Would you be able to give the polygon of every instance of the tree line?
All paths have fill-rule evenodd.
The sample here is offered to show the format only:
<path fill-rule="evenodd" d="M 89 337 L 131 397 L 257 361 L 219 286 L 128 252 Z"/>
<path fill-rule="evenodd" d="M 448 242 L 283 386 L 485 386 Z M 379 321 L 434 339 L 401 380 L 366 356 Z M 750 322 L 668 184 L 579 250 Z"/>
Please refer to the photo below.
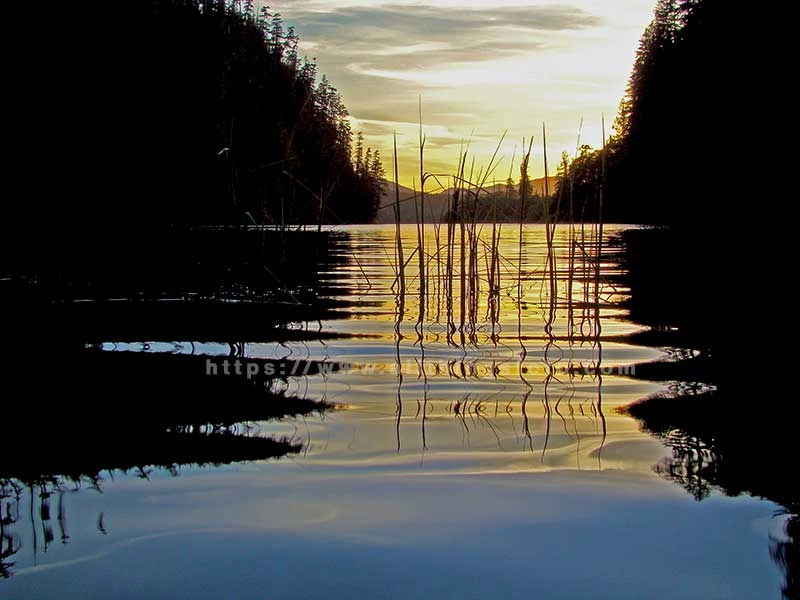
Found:
<path fill-rule="evenodd" d="M 373 219 L 379 202 L 383 174 L 378 151 L 364 148 L 360 136 L 355 150 L 348 112 L 337 89 L 317 68 L 316 60 L 301 57 L 297 32 L 277 14 L 248 0 L 150 0 L 128 3 L 73 2 L 51 13 L 32 7 L 11 6 L 12 21 L 25 24 L 30 36 L 20 39 L 7 71 L 10 105 L 6 141 L 12 149 L 10 175 L 18 190 L 4 199 L 4 223 L 18 244 L 71 244 L 80 238 L 124 235 L 139 240 L 144 232 L 207 225 L 228 225 L 367 222 Z"/>
<path fill-rule="evenodd" d="M 594 219 L 600 190 L 605 191 L 604 218 L 608 221 L 690 225 L 711 223 L 730 208 L 731 197 L 736 188 L 730 145 L 736 137 L 735 129 L 741 125 L 731 111 L 740 106 L 747 85 L 736 59 L 742 46 L 741 29 L 730 25 L 741 11 L 733 4 L 715 0 L 658 0 L 653 20 L 642 35 L 628 86 L 605 151 L 584 146 L 562 169 L 559 187 L 565 197 L 572 197 L 577 205 L 590 207 L 584 218 Z"/>

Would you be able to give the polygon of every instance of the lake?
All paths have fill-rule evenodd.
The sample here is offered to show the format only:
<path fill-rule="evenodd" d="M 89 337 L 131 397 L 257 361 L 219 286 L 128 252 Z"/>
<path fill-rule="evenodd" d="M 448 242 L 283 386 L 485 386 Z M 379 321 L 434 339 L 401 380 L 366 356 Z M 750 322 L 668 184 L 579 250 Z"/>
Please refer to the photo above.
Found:
<path fill-rule="evenodd" d="M 684 367 L 705 360 L 703 344 L 688 347 L 678 328 L 633 321 L 626 227 L 603 228 L 559 226 L 549 244 L 545 226 L 478 225 L 472 253 L 457 238 L 447 245 L 445 228 L 426 227 L 420 267 L 417 226 L 402 226 L 406 288 L 401 290 L 394 225 L 329 227 L 327 251 L 314 281 L 281 286 L 281 301 L 254 305 L 227 338 L 224 324 L 199 320 L 168 329 L 99 328 L 68 361 L 86 368 L 67 388 L 77 404 L 69 412 L 103 413 L 103 424 L 76 437 L 61 421 L 49 422 L 46 404 L 36 436 L 56 441 L 42 464 L 32 444 L 9 452 L 27 457 L 18 474 L 8 459 L 2 481 L 2 598 L 488 598 L 778 598 L 792 576 L 784 559 L 792 549 L 784 500 L 746 487 L 732 491 L 720 474 L 721 455 L 705 437 L 636 412 L 644 399 L 683 403 L 714 396 L 714 383 Z M 326 309 L 284 319 L 282 305 L 303 307 L 313 295 Z M 158 414 L 164 418 L 164 432 L 137 426 Z M 249 305 L 243 292 L 217 299 L 232 306 Z M 42 341 L 41 359 L 62 359 Z M 185 300 L 162 298 L 161 303 L 182 306 Z M 85 441 L 89 451 L 70 449 Z"/>

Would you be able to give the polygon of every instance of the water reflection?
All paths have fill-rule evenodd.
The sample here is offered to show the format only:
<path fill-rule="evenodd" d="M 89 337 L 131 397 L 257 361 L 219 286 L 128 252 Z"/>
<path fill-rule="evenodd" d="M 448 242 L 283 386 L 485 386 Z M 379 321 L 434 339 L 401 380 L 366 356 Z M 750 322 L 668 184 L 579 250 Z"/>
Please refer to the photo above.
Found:
<path fill-rule="evenodd" d="M 634 364 L 664 357 L 661 351 L 627 344 L 624 337 L 638 328 L 625 320 L 620 303 L 626 296 L 615 277 L 619 272 L 616 247 L 607 243 L 616 230 L 579 226 L 559 228 L 466 225 L 426 228 L 421 250 L 416 226 L 400 226 L 400 240 L 392 227 L 351 227 L 345 236 L 331 236 L 330 266 L 322 269 L 317 281 L 317 296 L 334 308 L 335 318 L 289 321 L 271 341 L 264 337 L 234 343 L 106 340 L 96 345 L 101 355 L 169 355 L 239 358 L 252 361 L 304 361 L 313 366 L 280 378 L 281 389 L 303 398 L 314 398 L 351 407 L 354 412 L 338 417 L 352 428 L 368 431 L 369 448 L 361 448 L 374 458 L 388 451 L 424 455 L 428 449 L 450 452 L 460 447 L 525 449 L 544 463 L 550 450 L 557 450 L 551 467 L 563 464 L 563 449 L 573 446 L 575 466 L 603 467 L 603 449 L 610 432 L 603 390 L 613 389 L 612 407 L 660 388 L 629 379 Z M 195 378 L 197 397 L 242 395 L 253 384 L 241 377 L 228 379 L 224 391 L 217 382 Z M 383 417 L 390 397 L 393 434 L 383 435 Z M 616 432 L 627 436 L 632 429 L 620 419 L 612 419 Z M 498 458 L 495 468 L 504 463 L 515 470 L 521 463 Z M 166 382 L 174 371 L 174 363 L 163 373 Z M 337 435 L 329 424 L 317 431 Z M 414 259 L 423 257 L 418 273 Z M 348 450 L 360 448 L 347 439 Z M 378 418 L 365 420 L 361 416 L 368 413 Z"/>
<path fill-rule="evenodd" d="M 626 267 L 623 279 L 632 291 L 627 303 L 635 320 L 652 325 L 639 342 L 691 345 L 692 351 L 672 351 L 669 361 L 642 366 L 637 372 L 644 377 L 671 377 L 677 380 L 666 391 L 624 407 L 623 412 L 639 420 L 645 430 L 663 441 L 672 454 L 655 463 L 654 472 L 682 487 L 698 501 L 706 500 L 716 491 L 731 496 L 746 494 L 771 500 L 781 507 L 778 512 L 784 518 L 781 535 L 770 534 L 770 555 L 784 573 L 783 598 L 798 598 L 800 537 L 799 533 L 800 497 L 793 472 L 797 471 L 793 406 L 780 405 L 782 393 L 772 397 L 760 376 L 751 376 L 739 361 L 724 360 L 722 337 L 718 329 L 708 326 L 721 320 L 716 314 L 721 302 L 730 300 L 726 288 L 710 289 L 717 266 L 710 257 L 717 256 L 717 250 L 707 247 L 715 243 L 703 235 L 689 243 L 678 233 L 666 229 L 647 232 L 627 231 L 620 237 L 626 251 L 623 256 Z M 680 280 L 685 285 L 677 291 L 664 284 L 665 280 Z M 686 289 L 705 289 L 705 294 L 686 294 Z M 779 416 L 772 410 L 772 406 L 780 406 Z"/>
<path fill-rule="evenodd" d="M 288 385 L 289 374 L 302 373 L 311 378 L 322 370 L 335 372 L 337 366 L 310 359 L 248 361 L 258 369 L 243 376 L 215 360 L 242 358 L 245 340 L 301 345 L 305 339 L 318 339 L 322 318 L 337 318 L 336 308 L 349 304 L 320 293 L 320 275 L 349 260 L 333 252 L 334 240 L 346 234 L 297 232 L 290 236 L 275 231 L 205 231 L 183 232 L 116 251 L 117 269 L 110 272 L 96 254 L 61 265 L 57 256 L 29 277 L 11 281 L 0 296 L 0 305 L 7 316 L 36 313 L 36 320 L 10 319 L 2 352 L 4 393 L 11 401 L 3 405 L 4 432 L 3 443 L 8 450 L 0 463 L 1 577 L 9 578 L 27 538 L 33 562 L 58 539 L 64 545 L 70 538 L 63 495 L 87 488 L 100 492 L 116 475 L 129 473 L 144 480 L 163 472 L 175 476 L 187 468 L 276 459 L 301 453 L 309 441 L 298 432 L 269 432 L 269 422 L 293 422 L 322 415 L 334 407 L 323 398 L 311 398 Z M 103 512 L 97 516 L 97 530 L 107 534 Z M 25 519 L 30 529 L 28 536 L 18 535 Z"/>
<path fill-rule="evenodd" d="M 28 526 L 32 543 L 32 551 L 34 562 L 39 553 L 47 553 L 52 543 L 67 544 L 70 538 L 64 496 L 77 490 L 77 488 L 70 489 L 58 478 L 54 477 L 49 480 L 23 483 L 17 480 L 0 480 L 0 513 L 2 517 L 0 524 L 0 578 L 11 578 L 16 563 L 13 559 L 23 548 L 22 539 L 18 532 L 19 527 Z M 23 505 L 26 494 L 28 502 L 27 511 Z"/>
<path fill-rule="evenodd" d="M 40 405 L 17 402 L 3 411 L 19 425 L 4 432 L 4 446 L 10 450 L 0 465 L 1 577 L 10 577 L 27 538 L 33 562 L 57 540 L 65 545 L 70 538 L 63 495 L 86 488 L 99 492 L 119 474 L 128 474 L 145 480 L 160 472 L 176 477 L 189 467 L 209 467 L 279 458 L 300 454 L 309 442 L 297 432 L 278 434 L 263 430 L 273 421 L 290 422 L 313 416 L 319 418 L 334 407 L 330 403 L 291 393 L 286 384 L 288 373 L 306 373 L 309 378 L 328 368 L 316 361 L 249 361 L 258 368 L 257 372 L 238 375 L 233 367 L 228 372 L 202 355 L 109 351 L 89 346 L 82 351 L 62 354 L 43 379 L 31 369 L 14 372 L 14 379 L 30 385 L 34 378 L 42 396 L 88 398 L 91 410 L 67 400 L 47 405 L 47 423 L 58 428 L 52 433 L 33 434 L 26 424 L 39 422 Z M 102 512 L 97 517 L 97 530 L 107 534 Z M 113 402 L 123 407 L 112 407 L 102 402 L 112 392 Z M 19 534 L 19 528 L 27 526 L 29 531 L 24 537 Z M 209 373 L 211 365 L 219 372 Z M 24 497 L 30 506 L 21 505 Z"/>
<path fill-rule="evenodd" d="M 800 532 L 798 528 L 800 509 L 800 497 L 793 472 L 797 469 L 789 424 L 772 423 L 764 429 L 764 417 L 752 413 L 740 414 L 727 396 L 718 392 L 704 392 L 670 396 L 657 396 L 631 405 L 625 411 L 641 421 L 645 429 L 663 440 L 671 450 L 671 455 L 658 462 L 654 468 L 657 473 L 681 486 L 698 501 L 706 500 L 715 489 L 733 497 L 745 493 L 769 499 L 784 507 L 780 512 L 786 516 L 782 537 L 771 536 L 770 554 L 784 573 L 783 598 L 796 598 L 799 591 L 798 578 L 800 571 Z"/>
<path fill-rule="evenodd" d="M 350 244 L 360 258 L 358 267 L 336 273 L 340 285 L 372 301 L 374 311 L 359 310 L 348 325 L 379 340 L 373 348 L 343 339 L 336 353 L 356 362 L 362 357 L 369 360 L 371 371 L 395 372 L 395 451 L 400 454 L 405 446 L 424 455 L 430 440 L 429 421 L 442 411 L 457 420 L 466 441 L 471 435 L 470 425 L 486 428 L 501 449 L 506 425 L 543 461 L 549 445 L 554 416 L 560 420 L 566 434 L 580 444 L 581 435 L 596 438 L 596 466 L 602 467 L 602 448 L 609 431 L 603 407 L 603 372 L 625 376 L 634 362 L 660 357 L 657 351 L 642 351 L 619 343 L 624 333 L 636 329 L 618 319 L 622 313 L 616 306 L 625 297 L 611 280 L 616 268 L 605 235 L 591 226 L 504 228 L 501 224 L 482 226 L 461 223 L 431 226 L 420 241 L 417 227 L 350 229 Z M 608 322 L 608 338 L 614 347 L 608 366 L 603 363 L 603 322 Z M 411 445 L 404 443 L 403 432 L 410 422 L 418 422 L 419 434 L 411 434 Z M 424 256 L 418 268 L 412 266 L 411 256 Z M 541 435 L 530 420 L 542 418 Z M 577 422 L 584 417 L 589 421 L 589 432 Z M 391 355 L 381 349 L 383 341 L 392 348 Z M 255 345 L 248 350 L 253 354 L 264 348 Z M 383 326 L 391 314 L 392 328 Z M 382 361 L 393 361 L 394 369 Z"/>
<path fill-rule="evenodd" d="M 46 451 L 30 449 L 40 440 L 21 427 L 13 439 L 14 457 L 0 466 L 3 490 L 2 569 L 5 576 L 30 563 L 29 550 L 34 554 L 85 535 L 86 523 L 70 528 L 63 499 L 77 489 L 115 489 L 114 472 L 152 480 L 190 470 L 190 465 L 218 465 L 290 456 L 296 459 L 262 467 L 231 491 L 237 505 L 256 504 L 247 515 L 263 515 L 265 481 L 279 472 L 296 495 L 279 506 L 301 512 L 328 500 L 327 493 L 337 485 L 379 489 L 387 476 L 522 477 L 532 487 L 546 471 L 585 471 L 612 487 L 629 485 L 618 473 L 650 478 L 653 463 L 699 496 L 705 496 L 720 477 L 719 448 L 700 436 L 668 440 L 676 450 L 671 462 L 662 462 L 664 447 L 620 408 L 669 388 L 706 390 L 702 379 L 682 378 L 685 372 L 661 370 L 652 382 L 641 378 L 668 364 L 682 365 L 696 358 L 694 347 L 671 344 L 644 344 L 650 334 L 630 319 L 625 247 L 615 241 L 620 228 L 457 225 L 425 228 L 422 245 L 415 227 L 377 227 L 351 227 L 345 234 L 331 233 L 318 272 L 304 284 L 302 308 L 288 309 L 245 284 L 236 294 L 218 293 L 189 319 L 184 312 L 174 324 L 168 317 L 148 325 L 141 315 L 128 322 L 115 318 L 89 328 L 79 344 L 47 346 L 60 360 L 43 379 L 38 365 L 24 362 L 14 376 L 50 398 L 48 419 L 58 424 L 59 436 L 41 442 Z M 113 516 L 131 509 L 110 495 L 102 506 L 92 507 L 91 535 L 114 535 Z M 788 538 L 773 541 L 774 560 L 788 565 L 796 555 Z M 160 530 L 176 513 L 154 503 L 151 528 Z M 10 412 L 19 423 L 36 423 L 37 407 L 27 404 Z M 346 497 L 354 512 L 370 510 L 366 498 Z M 66 391 L 93 401 L 91 410 L 67 400 Z M 405 511 L 411 523 L 420 510 L 413 494 Z M 191 501 L 211 511 L 215 505 L 202 495 Z M 129 305 L 121 312 L 144 315 L 142 307 Z M 41 354 L 35 344 L 29 344 L 27 357 Z M 286 287 L 297 300 L 303 286 Z M 139 513 L 129 517 L 139 522 L 151 523 Z"/>
<path fill-rule="evenodd" d="M 9 482 L 0 481 L 0 580 L 12 576 L 12 570 L 16 563 L 12 560 L 22 546 L 20 542 L 11 529 L 19 519 L 21 494 L 21 487 L 14 482 Z"/>
<path fill-rule="evenodd" d="M 146 428 L 138 433 L 146 435 L 146 444 L 141 444 L 141 437 L 128 434 L 121 436 L 91 438 L 86 446 L 79 444 L 56 457 L 31 457 L 24 461 L 12 459 L 0 472 L 0 578 L 11 578 L 16 563 L 14 558 L 24 547 L 19 529 L 27 526 L 33 565 L 41 553 L 46 554 L 56 539 L 56 528 L 59 544 L 66 545 L 70 538 L 64 496 L 87 488 L 102 494 L 105 484 L 120 475 L 129 475 L 147 480 L 158 470 L 177 478 L 186 467 L 217 467 L 226 464 L 274 459 L 301 452 L 303 444 L 297 439 L 262 437 L 248 427 L 238 426 L 208 428 L 182 425 L 166 432 Z M 107 535 L 103 511 L 96 518 L 97 532 Z M 22 501 L 27 497 L 27 512 Z"/>

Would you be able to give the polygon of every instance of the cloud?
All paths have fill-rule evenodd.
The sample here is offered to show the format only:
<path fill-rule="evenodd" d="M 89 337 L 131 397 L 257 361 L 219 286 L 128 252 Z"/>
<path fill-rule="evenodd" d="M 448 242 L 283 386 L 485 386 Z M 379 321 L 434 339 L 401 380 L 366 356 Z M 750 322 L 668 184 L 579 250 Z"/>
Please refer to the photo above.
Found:
<path fill-rule="evenodd" d="M 346 56 L 351 67 L 355 65 L 360 72 L 394 71 L 400 68 L 422 69 L 461 63 L 481 62 L 494 59 L 527 54 L 544 46 L 542 40 L 545 33 L 584 29 L 600 26 L 604 20 L 578 8 L 556 5 L 546 6 L 485 8 L 443 7 L 428 5 L 384 5 L 372 7 L 360 6 L 331 7 L 326 10 L 301 9 L 291 14 L 302 26 L 303 35 L 330 54 Z"/>
<path fill-rule="evenodd" d="M 340 92 L 353 117 L 354 130 L 362 130 L 368 143 L 381 148 L 383 157 L 390 158 L 394 131 L 398 133 L 398 151 L 401 162 L 401 179 L 408 179 L 418 168 L 418 100 L 421 96 L 427 137 L 426 169 L 451 170 L 464 140 L 471 139 L 470 150 L 483 163 L 491 156 L 502 133 L 507 130 L 507 163 L 524 136 L 541 131 L 542 121 L 548 124 L 550 152 L 556 162 L 561 148 L 574 148 L 578 121 L 586 116 L 585 139 L 596 145 L 601 138 L 599 116 L 604 112 L 610 121 L 620 101 L 641 31 L 652 15 L 652 0 L 541 0 L 534 6 L 527 0 L 447 0 L 419 4 L 412 0 L 273 0 L 271 10 L 281 12 L 287 23 L 295 26 L 301 38 L 300 51 L 318 58 L 320 72 L 326 73 Z"/>
<path fill-rule="evenodd" d="M 557 33 L 594 28 L 605 21 L 582 9 L 564 5 L 483 7 L 385 4 L 357 6 L 344 6 L 336 2 L 301 2 L 272 8 L 283 13 L 289 24 L 296 25 L 301 36 L 301 50 L 320 59 L 320 69 L 329 75 L 342 93 L 352 113 L 364 120 L 416 121 L 418 117 L 415 98 L 430 88 L 451 86 L 456 67 L 480 69 L 483 64 L 524 57 L 545 50 Z M 425 112 L 442 124 L 455 124 L 459 117 L 451 99 L 425 93 Z M 476 78 L 467 71 L 467 77 Z"/>
<path fill-rule="evenodd" d="M 417 36 L 436 38 L 451 31 L 467 33 L 493 28 L 511 27 L 532 30 L 569 30 L 600 25 L 603 20 L 581 9 L 566 5 L 502 6 L 479 8 L 418 5 L 387 4 L 375 6 L 344 6 L 318 10 L 301 9 L 297 14 L 315 26 L 330 28 L 351 25 L 355 22 L 368 27 L 402 29 Z"/>
<path fill-rule="evenodd" d="M 480 6 L 416 4 L 392 4 L 348 5 L 337 2 L 302 1 L 272 8 L 283 13 L 289 23 L 297 26 L 302 39 L 301 50 L 320 57 L 320 70 L 330 75 L 353 113 L 366 120 L 416 121 L 415 97 L 426 90 L 464 84 L 498 83 L 487 76 L 495 63 L 517 59 L 523 60 L 535 53 L 542 53 L 562 42 L 560 37 L 576 31 L 600 27 L 606 20 L 583 9 L 567 5 L 517 6 Z M 454 123 L 458 117 L 451 98 L 442 97 L 442 101 L 426 93 L 425 109 L 427 114 L 436 116 L 442 124 Z"/>

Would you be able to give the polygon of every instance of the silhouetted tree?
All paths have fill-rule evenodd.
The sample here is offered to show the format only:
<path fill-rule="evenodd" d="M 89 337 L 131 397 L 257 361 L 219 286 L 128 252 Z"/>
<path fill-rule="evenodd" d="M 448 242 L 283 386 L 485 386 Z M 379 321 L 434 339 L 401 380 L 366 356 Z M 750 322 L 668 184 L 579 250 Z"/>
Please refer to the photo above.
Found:
<path fill-rule="evenodd" d="M 731 24 L 743 17 L 735 4 L 714 0 L 658 0 L 654 17 L 642 36 L 625 97 L 622 101 L 608 148 L 607 191 L 604 210 L 606 221 L 701 225 L 718 220 L 731 211 L 726 203 L 737 191 L 739 172 L 735 156 L 730 153 L 738 143 L 737 122 L 731 119 L 732 111 L 744 106 L 748 85 L 742 71 L 741 48 L 747 47 L 755 57 L 759 51 L 755 46 L 759 33 L 755 29 L 751 44 L 743 43 L 741 29 Z M 582 151 L 571 174 L 586 170 L 589 162 L 594 176 L 600 171 L 600 153 L 587 157 Z M 576 177 L 576 192 L 581 178 Z M 595 218 L 590 211 L 586 218 Z"/>
<path fill-rule="evenodd" d="M 601 151 L 592 149 L 589 145 L 582 145 L 577 156 L 570 162 L 565 152 L 562 158 L 562 162 L 559 169 L 555 195 L 559 200 L 561 211 L 559 218 L 566 220 L 572 217 L 577 221 L 593 221 L 599 218 L 598 211 L 598 198 L 602 180 Z"/>
<path fill-rule="evenodd" d="M 56 255 L 95 256 L 101 240 L 111 235 L 119 239 L 144 240 L 150 233 L 207 224 L 294 223 L 370 219 L 377 199 L 364 194 L 352 163 L 350 122 L 340 95 L 324 76 L 318 81 L 315 61 L 299 58 L 298 36 L 265 7 L 256 13 L 253 1 L 229 3 L 213 0 L 153 0 L 149 2 L 105 4 L 101 10 L 91 3 L 73 3 L 56 18 L 28 13 L 19 19 L 38 29 L 38 53 L 20 52 L 19 65 L 9 71 L 10 102 L 14 116 L 6 139 L 14 151 L 12 172 L 20 185 L 20 193 L 3 201 L 3 249 L 27 247 L 26 259 L 38 253 L 50 260 Z"/>

